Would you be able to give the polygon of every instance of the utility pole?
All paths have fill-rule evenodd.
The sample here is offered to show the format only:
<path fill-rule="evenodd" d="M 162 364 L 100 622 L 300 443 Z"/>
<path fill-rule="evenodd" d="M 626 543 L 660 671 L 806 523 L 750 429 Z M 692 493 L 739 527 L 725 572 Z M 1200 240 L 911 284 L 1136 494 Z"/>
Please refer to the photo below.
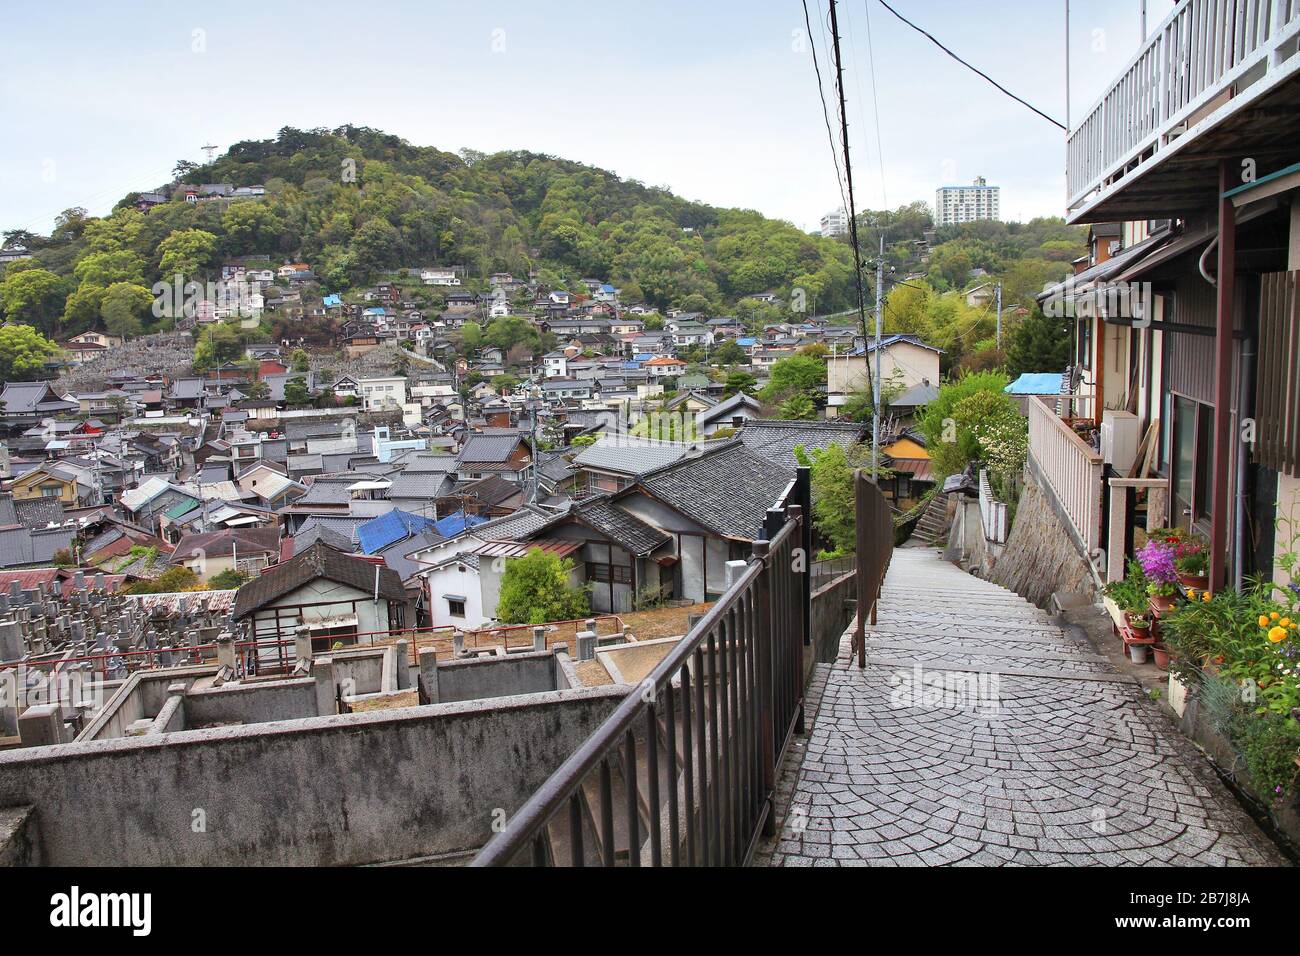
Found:
<path fill-rule="evenodd" d="M 836 0 L 829 0 L 829 12 L 836 77 L 845 177 L 847 192 L 850 240 L 854 258 L 856 302 L 863 334 L 864 352 L 868 335 L 866 321 L 861 252 L 858 235 L 846 111 Z M 879 338 L 881 279 L 883 255 L 877 269 L 877 342 Z M 878 385 L 873 379 L 873 422 L 878 425 Z M 877 476 L 876 449 L 878 438 L 873 427 L 873 445 L 872 478 L 874 483 Z M 864 367 L 871 378 L 871 364 L 864 354 Z M 880 245 L 883 253 L 883 233 Z"/>
<path fill-rule="evenodd" d="M 999 281 L 996 286 L 996 308 L 997 312 L 996 329 L 996 346 L 1000 351 L 1001 345 L 1002 321 L 1002 283 Z"/>
<path fill-rule="evenodd" d="M 881 390 L 881 349 L 883 301 L 883 232 L 880 238 L 880 248 L 877 260 L 875 297 L 875 373 L 872 380 L 873 402 L 872 455 L 871 468 L 873 484 L 877 481 L 879 450 L 880 412 Z"/>

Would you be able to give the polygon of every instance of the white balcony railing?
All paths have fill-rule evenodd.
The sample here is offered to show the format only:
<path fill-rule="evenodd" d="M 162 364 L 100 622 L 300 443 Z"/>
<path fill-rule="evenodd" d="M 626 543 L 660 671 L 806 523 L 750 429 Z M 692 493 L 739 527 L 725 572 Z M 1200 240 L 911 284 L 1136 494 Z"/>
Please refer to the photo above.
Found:
<path fill-rule="evenodd" d="M 997 499 L 992 490 L 987 471 L 982 469 L 979 476 L 979 501 L 981 517 L 986 541 L 999 544 L 1006 543 L 1009 530 L 1007 505 Z"/>
<path fill-rule="evenodd" d="M 1181 0 L 1112 84 L 1069 135 L 1067 150 L 1067 191 L 1070 209 L 1081 205 L 1092 193 L 1107 186 L 1116 174 L 1137 163 L 1150 162 L 1191 126 L 1223 105 L 1218 100 L 1230 93 L 1239 97 L 1270 87 L 1269 77 L 1296 70 L 1295 43 L 1300 31 L 1300 0 Z M 1244 88 L 1231 89 L 1244 81 Z"/>
<path fill-rule="evenodd" d="M 1031 396 L 1028 403 L 1029 443 L 1030 454 L 1042 477 L 1066 514 L 1089 558 L 1099 547 L 1104 464 L 1102 456 L 1080 437 L 1039 397 Z"/>

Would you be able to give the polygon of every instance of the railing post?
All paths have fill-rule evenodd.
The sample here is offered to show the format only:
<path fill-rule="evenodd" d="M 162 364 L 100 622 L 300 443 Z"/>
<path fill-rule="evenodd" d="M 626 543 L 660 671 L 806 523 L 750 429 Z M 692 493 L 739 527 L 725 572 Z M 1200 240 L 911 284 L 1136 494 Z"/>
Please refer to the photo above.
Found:
<path fill-rule="evenodd" d="M 771 606 L 771 595 L 769 543 L 765 539 L 753 542 L 753 556 L 762 563 L 762 569 L 754 581 L 754 603 L 757 619 L 755 627 L 758 670 L 758 717 L 762 772 L 762 790 L 759 803 L 765 805 L 763 831 L 764 836 L 775 836 L 775 817 L 772 802 L 775 786 L 775 738 L 773 704 L 773 651 L 775 615 Z"/>

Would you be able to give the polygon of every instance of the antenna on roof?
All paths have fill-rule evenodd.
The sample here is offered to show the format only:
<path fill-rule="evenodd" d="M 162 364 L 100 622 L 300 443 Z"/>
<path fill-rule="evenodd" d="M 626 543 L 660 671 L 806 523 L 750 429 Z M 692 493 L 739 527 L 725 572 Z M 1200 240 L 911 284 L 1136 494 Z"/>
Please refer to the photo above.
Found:
<path fill-rule="evenodd" d="M 207 154 L 207 164 L 210 165 L 213 161 L 215 152 L 219 148 L 218 146 L 209 144 L 200 148 Z"/>

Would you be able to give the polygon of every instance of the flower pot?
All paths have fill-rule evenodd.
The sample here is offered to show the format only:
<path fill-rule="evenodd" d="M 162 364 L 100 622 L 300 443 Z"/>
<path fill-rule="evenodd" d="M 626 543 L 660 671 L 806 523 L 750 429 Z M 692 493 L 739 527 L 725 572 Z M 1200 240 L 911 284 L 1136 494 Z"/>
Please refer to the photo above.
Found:
<path fill-rule="evenodd" d="M 1149 596 L 1149 604 L 1154 612 L 1159 613 L 1173 609 L 1177 603 L 1177 597 L 1172 596 L 1168 597 L 1155 595 Z"/>
<path fill-rule="evenodd" d="M 1156 667 L 1162 670 L 1168 670 L 1170 661 L 1170 657 L 1168 649 L 1159 643 L 1152 645 L 1152 650 Z"/>
<path fill-rule="evenodd" d="M 1186 588 L 1194 589 L 1201 591 L 1208 589 L 1209 580 L 1207 575 L 1190 575 L 1178 572 L 1177 576 L 1178 582 Z"/>
<path fill-rule="evenodd" d="M 1149 625 L 1142 627 L 1130 623 L 1129 628 L 1134 640 L 1141 641 L 1147 641 L 1151 640 L 1151 630 Z"/>
<path fill-rule="evenodd" d="M 1145 664 L 1147 660 L 1148 643 L 1129 643 L 1130 658 L 1134 664 Z"/>

